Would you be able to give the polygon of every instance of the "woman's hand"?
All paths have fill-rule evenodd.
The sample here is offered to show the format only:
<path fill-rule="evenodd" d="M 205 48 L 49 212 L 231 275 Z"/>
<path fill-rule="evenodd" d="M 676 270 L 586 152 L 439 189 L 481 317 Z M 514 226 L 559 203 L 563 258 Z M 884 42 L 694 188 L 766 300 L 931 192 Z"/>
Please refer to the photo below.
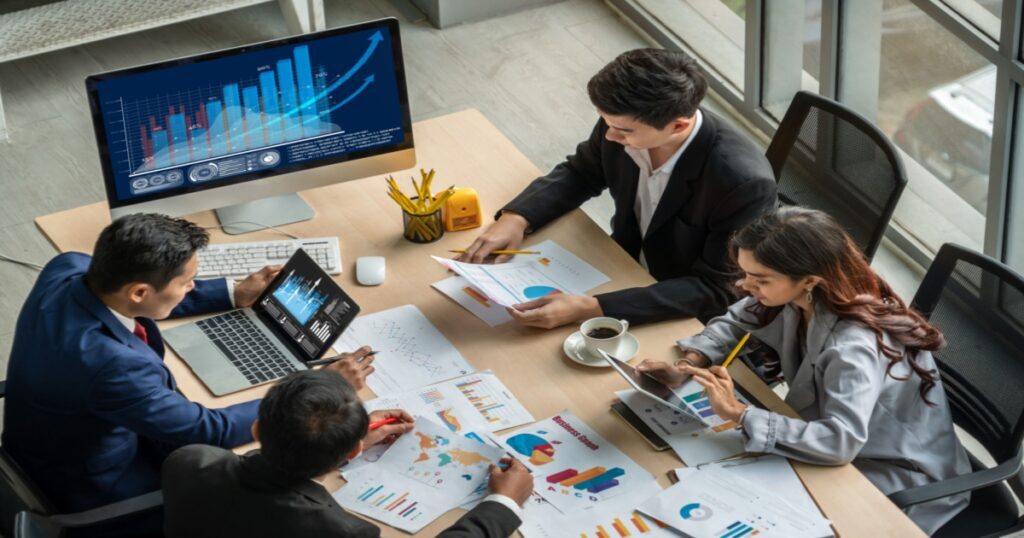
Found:
<path fill-rule="evenodd" d="M 718 416 L 725 420 L 737 421 L 744 410 L 747 406 L 735 398 L 733 381 L 727 370 L 718 365 L 707 369 L 697 368 L 682 364 L 679 369 L 693 376 L 693 379 L 704 387 L 712 408 Z"/>
<path fill-rule="evenodd" d="M 683 384 L 689 378 L 691 374 L 682 370 L 678 367 L 672 364 L 666 362 L 654 361 L 650 359 L 644 359 L 635 368 L 635 370 L 642 373 L 650 376 L 664 384 L 670 387 L 677 387 Z"/>

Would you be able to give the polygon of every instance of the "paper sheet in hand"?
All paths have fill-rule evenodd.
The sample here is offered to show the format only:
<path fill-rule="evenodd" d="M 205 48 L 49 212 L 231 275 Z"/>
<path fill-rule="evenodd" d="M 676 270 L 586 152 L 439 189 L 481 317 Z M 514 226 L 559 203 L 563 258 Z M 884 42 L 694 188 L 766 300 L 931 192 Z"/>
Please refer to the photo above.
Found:
<path fill-rule="evenodd" d="M 378 395 L 386 395 L 471 373 L 476 371 L 441 332 L 413 305 L 406 305 L 358 317 L 341 336 L 334 345 L 334 349 L 339 352 L 353 351 L 364 344 L 379 352 L 374 358 L 375 371 L 366 380 L 367 385 Z"/>
<path fill-rule="evenodd" d="M 554 293 L 580 294 L 609 281 L 608 277 L 573 254 L 552 241 L 546 241 L 528 248 L 539 251 L 539 255 L 525 255 L 518 257 L 512 262 L 501 264 L 468 264 L 444 258 L 434 257 L 436 261 L 465 278 L 473 290 L 500 306 L 510 306 L 542 297 Z M 449 293 L 451 283 L 438 289 L 472 311 L 478 310 L 469 300 L 480 302 L 476 297 L 468 296 L 460 287 L 461 293 Z"/>
<path fill-rule="evenodd" d="M 689 536 L 747 536 L 797 538 L 820 538 L 833 535 L 830 531 L 823 531 L 821 524 L 822 518 L 816 513 L 805 513 L 780 500 L 778 494 L 740 475 L 721 468 L 709 468 L 685 474 L 685 479 L 640 505 L 640 512 L 658 519 Z"/>
<path fill-rule="evenodd" d="M 643 502 L 661 492 L 661 487 L 654 481 L 633 490 L 629 495 L 619 496 L 602 503 L 599 512 L 589 511 L 578 513 L 562 514 L 549 505 L 535 499 L 524 506 L 523 522 L 519 529 L 520 534 L 525 538 L 601 537 L 641 536 L 645 538 L 672 538 L 680 536 L 672 530 L 659 528 L 658 523 L 634 510 Z"/>
<path fill-rule="evenodd" d="M 693 466 L 728 458 L 745 452 L 743 433 L 736 428 L 717 431 L 712 428 L 705 426 L 702 422 L 679 410 L 671 408 L 636 390 L 623 390 L 615 392 L 618 398 L 663 439 L 687 465 Z"/>
<path fill-rule="evenodd" d="M 434 288 L 450 298 L 492 327 L 511 321 L 512 317 L 504 307 L 494 302 L 472 285 L 469 280 L 461 276 L 453 276 L 431 284 Z"/>
<path fill-rule="evenodd" d="M 633 489 L 655 481 L 654 477 L 568 411 L 563 412 L 499 438 L 534 474 L 535 490 L 560 511 L 565 513 L 593 508 L 614 497 L 631 493 Z"/>
<path fill-rule="evenodd" d="M 376 462 L 344 474 L 349 483 L 333 495 L 339 504 L 346 508 L 407 531 L 415 532 L 449 510 L 465 502 L 470 495 L 481 495 L 486 489 L 489 465 L 498 461 L 505 454 L 502 449 L 458 436 L 422 417 L 417 417 L 416 429 L 399 437 Z"/>

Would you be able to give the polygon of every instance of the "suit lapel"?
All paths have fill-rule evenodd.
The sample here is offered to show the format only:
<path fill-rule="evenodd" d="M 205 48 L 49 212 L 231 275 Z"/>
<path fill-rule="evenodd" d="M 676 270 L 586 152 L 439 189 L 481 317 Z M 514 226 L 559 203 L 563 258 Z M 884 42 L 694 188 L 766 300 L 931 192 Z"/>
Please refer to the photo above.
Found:
<path fill-rule="evenodd" d="M 807 344 L 807 351 L 796 373 L 790 382 L 790 392 L 787 396 L 786 401 L 798 413 L 816 400 L 814 369 L 816 360 L 838 321 L 838 317 L 824 306 L 820 301 L 815 301 L 815 313 L 811 320 L 806 334 Z"/>
<path fill-rule="evenodd" d="M 659 202 L 647 231 L 647 236 L 651 236 L 655 231 L 676 215 L 685 203 L 689 201 L 691 189 L 690 182 L 700 179 L 713 142 L 717 135 L 717 128 L 714 117 L 702 108 L 703 122 L 695 137 L 681 155 L 673 170 L 665 190 Z"/>

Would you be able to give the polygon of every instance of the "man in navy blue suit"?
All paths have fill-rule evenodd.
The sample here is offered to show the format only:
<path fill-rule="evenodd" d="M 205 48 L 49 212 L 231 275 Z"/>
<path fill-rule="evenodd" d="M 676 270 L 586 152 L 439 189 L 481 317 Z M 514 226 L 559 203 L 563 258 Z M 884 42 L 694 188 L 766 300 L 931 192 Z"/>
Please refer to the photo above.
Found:
<path fill-rule="evenodd" d="M 197 251 L 208 244 L 208 232 L 187 221 L 154 214 L 137 214 L 119 218 L 101 232 L 92 257 L 81 253 L 64 253 L 51 260 L 42 271 L 19 316 L 7 375 L 3 445 L 61 512 L 83 510 L 159 489 L 161 463 L 170 450 L 196 443 L 231 448 L 253 441 L 250 428 L 257 415 L 258 400 L 212 410 L 189 400 L 177 392 L 174 378 L 163 362 L 164 344 L 154 320 L 251 306 L 281 267 L 268 266 L 235 284 L 223 279 L 196 282 Z M 372 356 L 359 360 L 370 350 L 364 347 L 331 367 L 358 388 L 371 371 Z"/>

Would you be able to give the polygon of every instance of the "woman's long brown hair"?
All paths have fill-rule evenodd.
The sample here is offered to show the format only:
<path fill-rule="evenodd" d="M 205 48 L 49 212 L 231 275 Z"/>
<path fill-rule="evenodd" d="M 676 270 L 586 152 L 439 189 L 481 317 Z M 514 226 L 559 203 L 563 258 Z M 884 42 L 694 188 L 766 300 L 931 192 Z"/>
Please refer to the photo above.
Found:
<path fill-rule="evenodd" d="M 763 216 L 736 232 L 730 242 L 730 255 L 735 265 L 739 249 L 750 251 L 759 263 L 795 280 L 810 276 L 821 276 L 822 282 L 815 287 L 813 296 L 841 319 L 856 321 L 874 332 L 879 349 L 890 360 L 885 374 L 905 382 L 911 376 L 897 377 L 890 372 L 895 365 L 905 360 L 921 380 L 920 394 L 926 403 L 931 404 L 926 395 L 936 383 L 937 371 L 920 366 L 916 359 L 919 350 L 935 351 L 944 345 L 943 334 L 925 320 L 921 314 L 904 303 L 884 279 L 875 273 L 854 241 L 830 215 L 820 211 L 789 205 Z M 764 325 L 780 313 L 783 307 L 767 307 L 759 303 L 748 308 Z M 884 334 L 904 346 L 906 353 L 902 353 L 884 342 Z"/>

